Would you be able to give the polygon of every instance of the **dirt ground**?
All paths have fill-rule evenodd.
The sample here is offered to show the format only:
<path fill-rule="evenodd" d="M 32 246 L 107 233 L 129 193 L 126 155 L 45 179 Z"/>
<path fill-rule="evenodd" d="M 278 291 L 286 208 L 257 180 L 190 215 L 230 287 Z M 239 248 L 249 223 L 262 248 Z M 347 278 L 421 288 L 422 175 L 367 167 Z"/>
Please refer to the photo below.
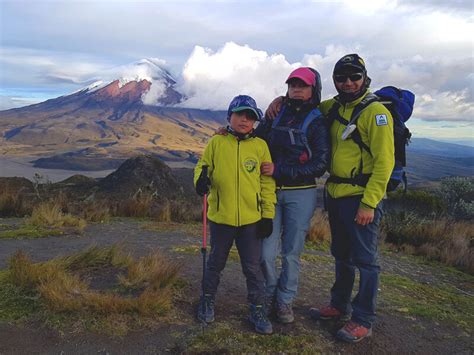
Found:
<path fill-rule="evenodd" d="M 201 230 L 197 226 L 195 231 L 176 230 L 159 232 L 143 229 L 148 222 L 121 218 L 110 223 L 88 225 L 82 235 L 67 235 L 37 239 L 0 239 L 0 270 L 7 267 L 9 258 L 18 248 L 29 254 L 35 262 L 73 253 L 92 245 L 107 246 L 120 242 L 135 256 L 147 255 L 151 250 L 160 249 L 182 265 L 181 277 L 187 282 L 182 295 L 175 303 L 173 313 L 166 321 L 151 328 L 132 332 L 122 337 L 86 332 L 62 332 L 34 322 L 15 324 L 0 321 L 0 354 L 94 354 L 191 353 L 201 352 L 210 353 L 240 352 L 225 342 L 216 343 L 212 350 L 201 350 L 189 347 L 196 338 L 216 331 L 221 328 L 234 330 L 245 337 L 255 337 L 247 318 L 245 282 L 241 272 L 238 259 L 230 257 L 222 278 L 216 304 L 216 323 L 208 326 L 201 325 L 195 318 L 196 305 L 200 287 L 202 258 L 198 252 L 189 252 L 190 247 L 199 247 Z M 474 345 L 471 339 L 472 329 L 463 329 L 449 322 L 439 322 L 421 317 L 415 317 L 394 311 L 390 303 L 384 296 L 384 285 L 381 286 L 378 308 L 378 318 L 372 337 L 354 345 L 341 343 L 335 340 L 334 335 L 340 324 L 320 324 L 310 319 L 307 315 L 309 308 L 326 302 L 333 279 L 333 266 L 329 253 L 313 250 L 306 250 L 301 272 L 299 295 L 294 305 L 296 320 L 294 324 L 284 325 L 274 322 L 274 335 L 264 337 L 266 341 L 283 334 L 296 337 L 302 334 L 319 340 L 320 347 L 304 349 L 307 353 L 390 354 L 418 353 L 423 354 L 474 354 Z M 474 285 L 464 283 L 452 275 L 440 271 L 434 266 L 420 263 L 394 253 L 381 253 L 380 261 L 383 273 L 403 276 L 424 284 L 452 285 L 463 293 L 472 294 Z M 0 219 L 2 225 L 17 225 L 23 222 L 19 219 Z M 281 353 L 301 352 L 291 348 L 285 349 Z"/>

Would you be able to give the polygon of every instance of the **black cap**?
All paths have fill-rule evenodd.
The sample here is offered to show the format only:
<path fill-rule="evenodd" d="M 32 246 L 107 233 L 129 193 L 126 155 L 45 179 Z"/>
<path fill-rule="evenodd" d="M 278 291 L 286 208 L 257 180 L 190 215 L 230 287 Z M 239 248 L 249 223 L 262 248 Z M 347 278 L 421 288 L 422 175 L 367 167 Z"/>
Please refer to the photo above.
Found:
<path fill-rule="evenodd" d="M 339 59 L 334 68 L 334 73 L 349 72 L 359 71 L 366 74 L 365 61 L 357 54 L 348 54 Z"/>

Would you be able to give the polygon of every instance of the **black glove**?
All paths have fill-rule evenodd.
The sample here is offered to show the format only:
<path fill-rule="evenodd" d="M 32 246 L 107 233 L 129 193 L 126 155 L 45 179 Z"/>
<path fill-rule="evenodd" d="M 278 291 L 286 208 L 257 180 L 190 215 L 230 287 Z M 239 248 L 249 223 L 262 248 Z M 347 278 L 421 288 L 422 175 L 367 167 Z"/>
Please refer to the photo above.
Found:
<path fill-rule="evenodd" d="M 197 193 L 201 196 L 203 196 L 209 192 L 209 187 L 210 189 L 211 182 L 208 176 L 207 175 L 207 167 L 203 167 L 203 169 L 196 183 L 196 187 L 195 188 Z"/>
<path fill-rule="evenodd" d="M 273 230 L 273 220 L 269 218 L 263 218 L 258 222 L 257 227 L 257 238 L 259 239 L 263 239 L 267 238 L 272 234 Z"/>

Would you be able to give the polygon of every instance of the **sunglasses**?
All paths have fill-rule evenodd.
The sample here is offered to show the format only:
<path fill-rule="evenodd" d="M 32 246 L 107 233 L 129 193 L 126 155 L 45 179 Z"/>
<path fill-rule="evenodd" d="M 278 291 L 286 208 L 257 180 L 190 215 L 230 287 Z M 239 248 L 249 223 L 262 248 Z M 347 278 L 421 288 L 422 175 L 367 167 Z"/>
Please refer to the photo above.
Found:
<path fill-rule="evenodd" d="M 348 79 L 353 82 L 360 80 L 363 78 L 363 74 L 361 73 L 355 73 L 353 74 L 346 74 L 334 75 L 334 80 L 339 83 L 343 83 L 344 82 Z"/>

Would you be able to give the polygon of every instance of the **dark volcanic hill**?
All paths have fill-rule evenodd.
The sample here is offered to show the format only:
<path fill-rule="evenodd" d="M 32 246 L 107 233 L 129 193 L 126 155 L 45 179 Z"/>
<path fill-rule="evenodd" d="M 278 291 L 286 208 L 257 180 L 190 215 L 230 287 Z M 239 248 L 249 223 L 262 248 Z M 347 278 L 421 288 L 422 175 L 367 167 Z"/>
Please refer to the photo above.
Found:
<path fill-rule="evenodd" d="M 141 193 L 170 199 L 174 199 L 184 197 L 184 188 L 176 178 L 169 167 L 158 158 L 147 155 L 141 155 L 127 160 L 115 171 L 103 179 L 98 182 L 98 193 L 106 194 L 110 194 L 115 197 L 130 197 Z"/>

